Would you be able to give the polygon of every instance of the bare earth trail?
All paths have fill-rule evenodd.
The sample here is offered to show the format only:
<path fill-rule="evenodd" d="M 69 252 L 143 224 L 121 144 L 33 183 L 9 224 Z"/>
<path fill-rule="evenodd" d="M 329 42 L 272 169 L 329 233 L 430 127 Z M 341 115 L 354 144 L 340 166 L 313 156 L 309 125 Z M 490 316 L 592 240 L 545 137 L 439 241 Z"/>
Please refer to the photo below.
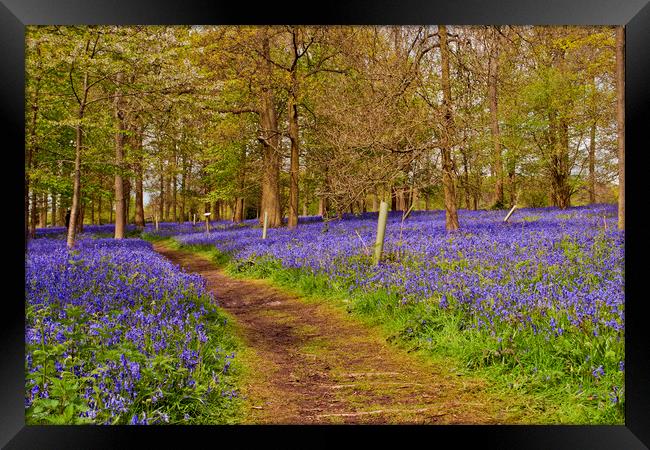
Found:
<path fill-rule="evenodd" d="M 231 277 L 206 258 L 186 251 L 173 250 L 157 242 L 154 249 L 185 269 L 202 275 L 222 308 L 234 318 L 244 344 L 248 347 L 244 362 L 250 369 L 242 387 L 242 395 L 249 402 L 247 423 L 258 424 L 398 423 L 421 424 L 490 424 L 520 422 L 522 418 L 513 416 L 505 401 L 488 395 L 480 381 L 457 376 L 449 368 L 435 365 L 388 344 L 379 334 L 349 317 L 345 312 L 323 301 L 307 301 L 286 293 L 261 280 L 245 280 Z"/>

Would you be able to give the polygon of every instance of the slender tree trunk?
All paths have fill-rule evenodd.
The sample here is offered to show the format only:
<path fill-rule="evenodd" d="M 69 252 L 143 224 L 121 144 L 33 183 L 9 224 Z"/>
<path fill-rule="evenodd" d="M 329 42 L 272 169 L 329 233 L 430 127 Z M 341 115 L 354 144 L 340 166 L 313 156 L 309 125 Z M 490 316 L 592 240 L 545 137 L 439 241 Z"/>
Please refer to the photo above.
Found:
<path fill-rule="evenodd" d="M 293 229 L 297 227 L 298 221 L 299 183 L 299 139 L 298 116 L 298 93 L 297 68 L 291 71 L 291 86 L 288 98 L 289 128 L 289 136 L 291 144 L 290 163 L 290 186 L 288 224 L 288 229 Z"/>
<path fill-rule="evenodd" d="M 36 76 L 34 81 L 35 85 L 35 89 L 32 96 L 31 107 L 31 116 L 29 138 L 28 143 L 25 147 L 26 151 L 25 160 L 26 163 L 24 193 L 25 215 L 25 237 L 26 241 L 30 236 L 35 238 L 35 226 L 30 227 L 30 173 L 34 165 L 34 159 L 37 148 L 37 132 L 36 128 L 39 111 L 40 103 L 41 67 L 41 58 L 40 46 L 36 45 L 36 52 L 38 57 L 37 64 Z M 32 209 L 35 206 L 32 194 Z M 35 222 L 32 219 L 32 224 Z M 33 191 L 33 186 L 31 188 Z"/>
<path fill-rule="evenodd" d="M 503 166 L 501 150 L 501 141 L 498 117 L 498 98 L 497 94 L 498 74 L 498 63 L 500 42 L 499 41 L 498 33 L 494 33 L 496 37 L 494 41 L 494 49 L 489 54 L 489 69 L 488 84 L 490 112 L 490 120 L 493 145 L 493 168 L 495 179 L 495 188 L 493 205 L 498 208 L 502 208 L 504 204 L 503 183 Z"/>
<path fill-rule="evenodd" d="M 418 188 L 416 188 L 412 186 L 411 188 L 411 192 L 410 196 L 411 200 L 409 205 L 409 209 L 412 205 L 413 210 L 418 210 L 419 192 Z"/>
<path fill-rule="evenodd" d="M 466 152 L 462 151 L 461 153 L 462 157 L 463 167 L 463 188 L 465 200 L 466 207 L 469 211 L 470 207 L 470 200 L 471 194 L 468 163 Z"/>
<path fill-rule="evenodd" d="M 557 185 L 558 189 L 557 193 L 558 197 L 558 205 L 560 208 L 565 209 L 571 206 L 571 195 L 569 183 L 569 151 L 568 147 L 569 143 L 568 132 L 568 124 L 565 119 L 561 119 L 559 125 L 558 154 L 558 181 Z"/>
<path fill-rule="evenodd" d="M 73 194 L 70 218 L 70 224 L 67 235 L 67 247 L 71 248 L 75 245 L 76 227 L 77 219 L 79 212 L 81 189 L 80 171 L 81 163 L 81 155 L 83 140 L 83 133 L 81 120 L 83 120 L 86 103 L 88 88 L 88 73 L 84 73 L 83 88 L 84 95 L 80 102 L 78 112 L 78 122 L 76 126 L 75 159 L 73 186 Z"/>
<path fill-rule="evenodd" d="M 82 233 L 84 230 L 84 224 L 85 208 L 86 204 L 83 200 L 80 207 L 80 213 L 77 218 L 76 226 L 77 230 L 78 233 Z"/>
<path fill-rule="evenodd" d="M 596 203 L 595 186 L 595 159 L 596 137 L 596 121 L 594 121 L 591 126 L 590 133 L 589 158 L 589 203 L 591 204 Z"/>
<path fill-rule="evenodd" d="M 98 200 L 98 225 L 102 225 L 102 197 L 100 193 Z"/>
<path fill-rule="evenodd" d="M 169 221 L 171 216 L 170 213 L 172 200 L 171 185 L 171 176 L 164 176 L 165 188 L 165 214 L 164 212 L 165 221 Z"/>
<path fill-rule="evenodd" d="M 123 73 L 119 72 L 117 76 L 117 84 L 118 84 L 114 98 L 114 117 L 118 128 L 115 134 L 115 165 L 116 169 L 114 186 L 115 194 L 116 211 L 115 216 L 115 230 L 114 235 L 115 239 L 124 239 L 126 224 L 125 210 L 125 198 L 123 172 L 124 161 L 125 115 L 120 85 L 123 78 Z"/>
<path fill-rule="evenodd" d="M 233 217 L 233 222 L 237 223 L 241 223 L 243 221 L 244 209 L 244 198 L 242 197 L 238 197 L 235 201 L 235 205 Z"/>
<path fill-rule="evenodd" d="M 327 216 L 328 202 L 326 197 L 320 197 L 319 199 L 318 214 L 319 215 L 323 217 Z"/>
<path fill-rule="evenodd" d="M 52 201 L 52 226 L 54 227 L 58 226 L 57 207 L 57 196 L 58 195 L 53 192 L 51 195 Z"/>
<path fill-rule="evenodd" d="M 47 213 L 48 201 L 47 192 L 46 194 L 45 192 L 41 194 L 40 202 L 39 223 L 39 228 L 45 228 L 47 225 Z"/>
<path fill-rule="evenodd" d="M 140 160 L 136 163 L 135 170 L 136 174 L 135 179 L 135 222 L 136 226 L 140 229 L 144 229 L 145 225 L 144 210 L 143 187 L 143 170 L 142 161 Z"/>
<path fill-rule="evenodd" d="M 159 221 L 164 221 L 165 193 L 164 178 L 163 167 L 163 163 L 161 158 L 160 169 L 160 179 L 159 186 L 160 190 L 159 203 Z"/>
<path fill-rule="evenodd" d="M 92 196 L 90 204 L 91 208 L 90 209 L 90 220 L 92 225 L 96 224 L 95 223 L 95 213 L 94 215 L 95 207 L 95 196 Z"/>
<path fill-rule="evenodd" d="M 181 220 L 185 222 L 186 201 L 187 165 L 185 157 L 181 155 L 181 165 L 182 167 L 180 184 L 181 182 L 180 190 L 180 194 L 181 199 L 180 204 L 180 210 Z"/>
<path fill-rule="evenodd" d="M 441 77 L 443 93 L 443 107 L 445 122 L 445 130 L 443 130 L 443 142 L 441 147 L 443 167 L 443 177 L 444 198 L 446 214 L 446 231 L 453 231 L 459 229 L 459 223 L 457 214 L 455 181 L 451 139 L 453 124 L 451 101 L 451 92 L 449 72 L 450 68 L 449 55 L 446 26 L 442 25 L 439 26 L 441 61 L 442 68 L 441 73 Z"/>
<path fill-rule="evenodd" d="M 616 85 L 617 93 L 617 102 L 618 166 L 619 183 L 618 196 L 618 230 L 625 230 L 625 111 L 624 107 L 625 103 L 625 28 L 619 25 L 616 29 L 616 71 L 617 81 Z"/>
<path fill-rule="evenodd" d="M 178 222 L 177 211 L 177 175 L 176 177 L 177 160 L 176 147 L 174 147 L 174 152 L 172 158 L 172 164 L 171 187 L 171 198 L 172 222 Z"/>
<path fill-rule="evenodd" d="M 35 234 L 38 223 L 38 196 L 36 192 L 32 189 L 31 198 L 31 224 L 30 235 L 35 238 Z"/>
<path fill-rule="evenodd" d="M 262 107 L 260 113 L 260 140 L 263 146 L 263 164 L 262 187 L 261 210 L 268 212 L 268 227 L 278 227 L 282 225 L 280 201 L 279 176 L 281 154 L 277 119 L 272 88 L 272 66 L 270 52 L 270 41 L 268 29 L 264 31 L 262 46 L 263 54 L 262 68 L 264 80 L 262 86 Z"/>
<path fill-rule="evenodd" d="M 391 195 L 391 211 L 396 211 L 399 209 L 398 202 L 398 198 L 397 189 L 392 185 L 390 189 Z"/>

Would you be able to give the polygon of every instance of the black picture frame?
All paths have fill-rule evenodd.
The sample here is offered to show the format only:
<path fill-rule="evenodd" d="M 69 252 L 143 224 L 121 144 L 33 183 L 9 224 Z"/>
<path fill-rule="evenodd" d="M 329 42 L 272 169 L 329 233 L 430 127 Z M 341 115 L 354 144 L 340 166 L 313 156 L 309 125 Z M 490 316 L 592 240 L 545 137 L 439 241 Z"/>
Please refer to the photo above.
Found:
<path fill-rule="evenodd" d="M 464 446 L 469 443 L 482 448 L 553 449 L 641 449 L 650 447 L 650 353 L 646 344 L 650 340 L 643 280 L 646 244 L 643 200 L 644 154 L 649 153 L 644 132 L 650 122 L 648 115 L 650 100 L 650 5 L 647 0 L 627 0 L 623 4 L 615 0 L 460 0 L 356 1 L 291 4 L 275 2 L 255 4 L 218 0 L 129 0 L 98 1 L 82 0 L 0 0 L 0 90 L 2 123 L 8 127 L 0 142 L 3 158 L 11 155 L 5 172 L 8 204 L 3 222 L 5 243 L 14 242 L 13 249 L 3 251 L 4 261 L 16 269 L 16 276 L 4 278 L 0 334 L 0 445 L 7 449 L 74 448 L 82 449 L 172 447 L 198 445 L 222 446 L 227 438 L 237 448 L 247 448 L 260 439 L 263 446 L 310 448 L 327 442 L 334 446 L 352 442 L 353 437 L 362 438 L 356 445 L 364 445 L 368 440 L 399 443 L 404 447 L 417 444 L 438 447 L 445 441 L 447 446 Z M 443 23 L 455 25 L 490 24 L 539 25 L 626 25 L 626 227 L 625 246 L 626 294 L 625 426 L 433 426 L 427 427 L 379 426 L 149 426 L 26 426 L 24 403 L 24 286 L 24 250 L 22 214 L 24 204 L 15 187 L 24 182 L 24 35 L 26 25 L 61 24 L 395 24 L 406 25 Z"/>

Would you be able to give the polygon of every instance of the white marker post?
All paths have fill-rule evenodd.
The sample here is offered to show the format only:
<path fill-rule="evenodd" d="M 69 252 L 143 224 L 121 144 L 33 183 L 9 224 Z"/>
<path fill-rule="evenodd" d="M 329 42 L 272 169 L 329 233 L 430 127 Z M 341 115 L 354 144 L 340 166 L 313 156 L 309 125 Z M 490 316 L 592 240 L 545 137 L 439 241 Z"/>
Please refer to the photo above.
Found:
<path fill-rule="evenodd" d="M 510 211 L 506 217 L 505 216 L 504 222 L 507 222 L 517 207 L 517 205 L 515 204 Z"/>
<path fill-rule="evenodd" d="M 193 213 L 193 225 L 196 225 L 196 213 Z"/>
<path fill-rule="evenodd" d="M 209 233 L 210 231 L 209 220 L 209 216 L 212 214 L 209 212 L 205 212 L 207 213 L 204 213 L 206 224 L 206 232 Z"/>
<path fill-rule="evenodd" d="M 382 200 L 380 204 L 380 208 L 379 212 L 378 221 L 376 241 L 375 248 L 374 257 L 373 261 L 375 265 L 378 265 L 382 256 L 384 241 L 387 218 L 388 206 L 386 202 Z"/>
<path fill-rule="evenodd" d="M 159 229 L 158 218 L 157 214 L 154 216 L 155 220 L 155 228 L 157 232 Z"/>
<path fill-rule="evenodd" d="M 262 235 L 262 239 L 266 239 L 267 235 L 268 219 L 268 214 L 266 210 L 264 212 L 263 231 Z"/>

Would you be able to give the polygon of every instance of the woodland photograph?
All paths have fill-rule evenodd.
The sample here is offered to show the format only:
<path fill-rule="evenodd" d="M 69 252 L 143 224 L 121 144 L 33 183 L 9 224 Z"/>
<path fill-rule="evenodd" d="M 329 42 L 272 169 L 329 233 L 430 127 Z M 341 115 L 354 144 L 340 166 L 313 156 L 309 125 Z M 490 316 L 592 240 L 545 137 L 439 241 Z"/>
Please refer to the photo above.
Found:
<path fill-rule="evenodd" d="M 25 26 L 25 420 L 27 425 L 444 424 L 625 424 L 625 28 L 620 26 L 415 25 L 411 26 L 33 25 Z"/>

